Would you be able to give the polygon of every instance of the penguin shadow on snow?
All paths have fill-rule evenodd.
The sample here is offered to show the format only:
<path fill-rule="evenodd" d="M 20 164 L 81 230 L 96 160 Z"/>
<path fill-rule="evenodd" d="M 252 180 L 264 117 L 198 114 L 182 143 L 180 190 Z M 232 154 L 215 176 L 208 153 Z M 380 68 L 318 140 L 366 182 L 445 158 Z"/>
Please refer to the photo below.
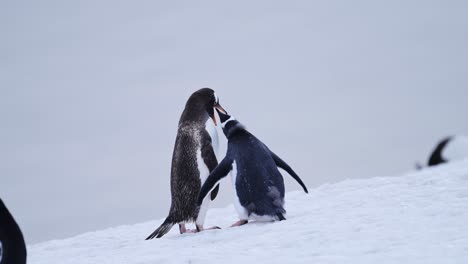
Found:
<path fill-rule="evenodd" d="M 235 196 L 234 201 L 235 208 L 240 219 L 230 227 L 240 226 L 248 223 L 249 219 L 258 222 L 265 222 L 286 220 L 285 216 L 284 201 L 285 192 L 284 181 L 281 173 L 279 172 L 278 167 L 282 168 L 292 176 L 302 187 L 305 193 L 308 193 L 307 187 L 300 178 L 289 165 L 273 152 L 262 142 L 252 134 L 238 121 L 233 117 L 224 112 L 218 111 L 223 131 L 228 141 L 228 146 L 226 156 L 210 174 L 201 189 L 198 199 L 197 204 L 201 205 L 206 196 L 216 185 L 221 179 L 230 174 Z"/>

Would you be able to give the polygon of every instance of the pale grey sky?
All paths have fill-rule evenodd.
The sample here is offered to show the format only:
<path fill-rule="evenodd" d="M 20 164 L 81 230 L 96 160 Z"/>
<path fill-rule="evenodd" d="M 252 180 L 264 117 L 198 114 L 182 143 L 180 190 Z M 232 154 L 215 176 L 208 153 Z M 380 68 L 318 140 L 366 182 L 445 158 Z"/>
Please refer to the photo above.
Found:
<path fill-rule="evenodd" d="M 130 224 L 165 217 L 170 204 L 169 179 L 170 162 L 179 116 L 189 95 L 200 87 L 210 87 L 216 90 L 223 106 L 291 165 L 311 189 L 321 184 L 352 178 L 396 175 L 412 169 L 415 161 L 425 161 L 437 140 L 447 134 L 467 134 L 468 85 L 468 3 L 463 1 L 238 1 L 227 3 L 223 1 L 94 1 L 6 1 L 0 2 L 0 109 L 1 131 L 0 194 L 22 227 L 28 244 L 122 224 Z M 224 206 L 231 202 L 230 184 L 227 180 L 222 186 L 220 199 L 213 206 Z M 285 174 L 287 190 L 300 190 L 299 186 Z"/>

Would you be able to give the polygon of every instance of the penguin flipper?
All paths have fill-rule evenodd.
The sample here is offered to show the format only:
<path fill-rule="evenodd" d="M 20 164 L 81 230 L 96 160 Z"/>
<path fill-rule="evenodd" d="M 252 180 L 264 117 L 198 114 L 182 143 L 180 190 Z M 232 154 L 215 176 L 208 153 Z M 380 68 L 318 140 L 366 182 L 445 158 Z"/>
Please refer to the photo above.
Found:
<path fill-rule="evenodd" d="M 451 141 L 453 137 L 450 136 L 445 138 L 441 141 L 438 144 L 431 154 L 428 161 L 428 166 L 434 166 L 443 163 L 447 162 L 447 161 L 442 155 L 442 153 L 447 144 Z"/>
<path fill-rule="evenodd" d="M 227 158 L 224 158 L 219 164 L 210 174 L 204 183 L 201 189 L 198 198 L 198 202 L 197 200 L 198 205 L 201 205 L 203 200 L 208 193 L 213 187 L 216 183 L 224 177 L 231 171 L 232 167 L 232 163 L 233 161 Z"/>
<path fill-rule="evenodd" d="M 215 154 L 214 149 L 212 144 L 205 144 L 201 149 L 201 155 L 205 164 L 206 164 L 208 168 L 210 173 L 218 166 L 218 162 Z M 213 200 L 216 198 L 219 191 L 219 184 L 212 190 L 211 195 L 211 200 Z"/>
<path fill-rule="evenodd" d="M 219 191 L 219 184 L 217 185 L 216 186 L 211 193 L 211 199 L 212 201 L 216 198 Z"/>
<path fill-rule="evenodd" d="M 306 193 L 308 193 L 308 189 L 300 178 L 289 165 L 278 156 L 274 153 L 271 150 L 270 152 L 277 166 L 283 169 L 287 172 L 301 185 L 305 192 Z"/>

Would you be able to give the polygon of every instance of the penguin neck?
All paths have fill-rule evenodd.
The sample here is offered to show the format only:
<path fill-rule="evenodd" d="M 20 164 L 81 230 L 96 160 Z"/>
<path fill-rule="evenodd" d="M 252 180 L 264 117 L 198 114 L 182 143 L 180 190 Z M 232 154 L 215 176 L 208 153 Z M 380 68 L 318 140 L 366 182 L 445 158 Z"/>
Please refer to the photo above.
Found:
<path fill-rule="evenodd" d="M 208 119 L 210 118 L 206 110 L 202 106 L 195 104 L 190 104 L 188 102 L 183 112 L 179 121 L 179 125 L 192 124 L 196 124 L 202 126 L 204 126 Z"/>
<path fill-rule="evenodd" d="M 223 131 L 227 138 L 230 139 L 236 136 L 245 132 L 246 132 L 246 130 L 244 126 L 239 122 L 236 120 L 231 120 L 226 123 L 223 128 Z"/>

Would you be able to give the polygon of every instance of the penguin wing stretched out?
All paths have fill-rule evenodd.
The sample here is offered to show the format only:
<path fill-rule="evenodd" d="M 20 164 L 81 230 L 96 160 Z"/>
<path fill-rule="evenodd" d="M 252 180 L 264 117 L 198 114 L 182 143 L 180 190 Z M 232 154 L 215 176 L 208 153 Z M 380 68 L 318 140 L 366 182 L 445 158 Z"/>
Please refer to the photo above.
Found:
<path fill-rule="evenodd" d="M 228 158 L 224 158 L 214 170 L 212 171 L 203 185 L 199 194 L 197 204 L 201 205 L 204 198 L 217 182 L 226 176 L 232 169 L 232 165 L 233 161 L 232 160 Z M 218 185 L 214 188 L 218 188 L 219 185 Z"/>
<path fill-rule="evenodd" d="M 228 158 L 224 158 L 218 166 L 212 171 L 203 185 L 200 192 L 197 202 L 200 206 L 204 198 L 217 182 L 226 176 L 232 169 L 232 165 L 233 161 Z M 291 175 L 302 187 L 305 192 L 308 193 L 308 189 L 300 178 L 290 166 L 278 156 L 274 152 L 270 151 L 272 157 L 274 161 L 277 166 L 283 169 Z M 218 184 L 215 189 L 219 187 Z"/>
<path fill-rule="evenodd" d="M 210 173 L 215 169 L 218 165 L 217 159 L 215 154 L 214 149 L 211 143 L 211 138 L 208 142 L 208 144 L 203 145 L 201 148 L 201 155 L 204 162 L 207 166 Z M 212 190 L 211 195 L 211 200 L 215 199 L 219 191 L 219 184 Z M 210 137 L 207 133 L 206 135 L 209 139 Z"/>
<path fill-rule="evenodd" d="M 306 193 L 308 193 L 308 189 L 300 178 L 289 165 L 273 152 L 270 150 L 271 155 L 275 162 L 277 166 L 285 170 L 289 174 L 301 185 L 305 192 Z"/>

